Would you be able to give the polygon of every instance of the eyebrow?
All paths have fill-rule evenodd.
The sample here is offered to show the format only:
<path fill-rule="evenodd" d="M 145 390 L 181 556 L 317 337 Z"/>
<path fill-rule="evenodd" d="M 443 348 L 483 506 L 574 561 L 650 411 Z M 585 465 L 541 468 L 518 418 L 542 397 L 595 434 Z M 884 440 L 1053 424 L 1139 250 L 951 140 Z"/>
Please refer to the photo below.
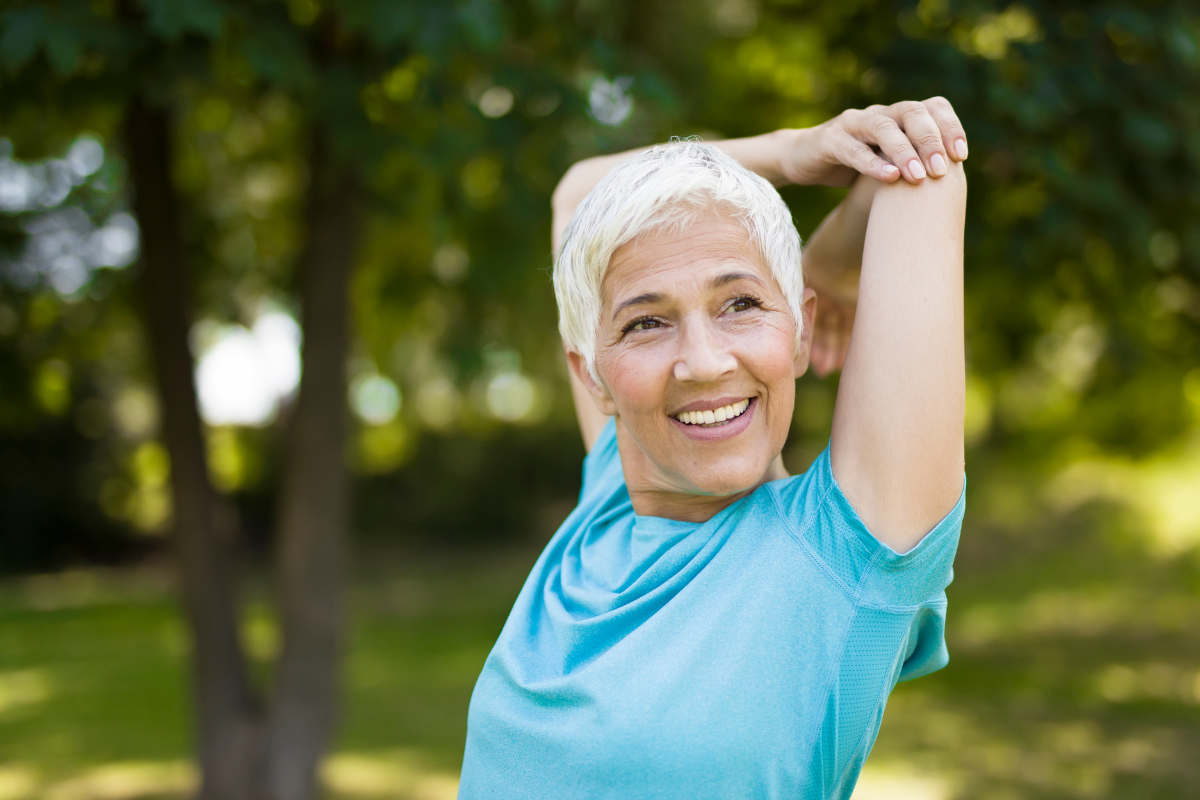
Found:
<path fill-rule="evenodd" d="M 746 279 L 754 281 L 758 283 L 762 283 L 761 279 L 756 275 L 749 273 L 728 273 L 711 279 L 709 287 L 715 289 L 740 280 Z"/>
<path fill-rule="evenodd" d="M 623 302 L 615 309 L 612 315 L 614 319 L 625 309 L 633 306 L 657 303 L 665 300 L 666 296 L 660 293 L 651 292 L 639 295 Z M 747 279 L 762 284 L 761 278 L 751 273 L 735 272 L 721 275 L 714 278 L 709 282 L 709 288 L 716 289 L 737 281 Z"/>
<path fill-rule="evenodd" d="M 621 303 L 613 312 L 613 318 L 617 316 L 625 309 L 636 305 L 651 304 L 663 301 L 666 297 L 659 293 L 644 293 Z"/>

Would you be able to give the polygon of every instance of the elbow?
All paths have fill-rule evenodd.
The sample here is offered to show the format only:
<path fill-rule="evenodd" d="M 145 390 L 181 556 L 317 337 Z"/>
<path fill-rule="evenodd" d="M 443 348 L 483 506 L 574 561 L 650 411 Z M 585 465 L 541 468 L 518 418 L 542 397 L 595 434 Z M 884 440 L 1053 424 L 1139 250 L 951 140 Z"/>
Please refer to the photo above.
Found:
<path fill-rule="evenodd" d="M 582 161 L 574 164 L 568 169 L 556 186 L 551 197 L 551 204 L 552 212 L 557 216 L 563 216 L 569 218 L 582 200 L 585 193 L 583 189 L 583 175 L 587 161 Z"/>
<path fill-rule="evenodd" d="M 940 179 L 934 179 L 938 182 L 945 181 L 947 185 L 947 188 L 961 196 L 962 200 L 965 204 L 968 184 L 964 167 L 961 162 L 955 162 L 950 165 L 948 173 Z"/>
<path fill-rule="evenodd" d="M 573 183 L 573 176 L 577 169 L 577 164 L 570 167 L 556 185 L 551 196 L 551 205 L 553 210 L 557 212 L 561 209 L 565 202 L 567 194 L 571 191 L 571 187 Z"/>
<path fill-rule="evenodd" d="M 937 218 L 947 214 L 958 216 L 964 214 L 967 201 L 967 180 L 961 164 L 953 163 L 946 175 L 939 178 L 928 176 L 919 184 L 910 184 L 903 180 L 898 180 L 893 183 L 879 186 L 876 190 L 872 213 L 884 207 L 904 207 L 911 212 L 915 211 L 926 217 Z"/>
<path fill-rule="evenodd" d="M 967 182 L 965 170 L 961 162 L 952 162 L 946 175 L 939 178 L 927 177 L 922 185 L 930 190 L 944 194 L 965 204 L 967 195 Z"/>
<path fill-rule="evenodd" d="M 903 178 L 888 184 L 879 184 L 876 188 L 876 193 L 930 192 L 945 193 L 960 193 L 965 197 L 967 186 L 966 174 L 961 162 L 951 162 L 946 174 L 940 177 L 929 175 L 916 184 L 909 183 Z"/>

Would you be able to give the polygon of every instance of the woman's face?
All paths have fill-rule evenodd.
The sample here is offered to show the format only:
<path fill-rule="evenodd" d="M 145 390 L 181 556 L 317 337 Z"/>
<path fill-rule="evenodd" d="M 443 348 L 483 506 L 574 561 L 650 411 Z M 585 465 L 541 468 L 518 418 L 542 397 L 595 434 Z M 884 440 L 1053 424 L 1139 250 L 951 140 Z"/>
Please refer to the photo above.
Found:
<path fill-rule="evenodd" d="M 740 223 L 714 213 L 681 230 L 664 230 L 643 235 L 615 251 L 602 285 L 602 309 L 595 360 L 602 386 L 581 375 L 604 412 L 617 417 L 623 467 L 630 492 L 720 496 L 738 495 L 759 485 L 785 443 L 794 406 L 795 379 L 807 368 L 810 324 L 798 349 L 795 323 L 784 296 Z M 815 297 L 806 289 L 803 309 L 810 320 Z M 572 363 L 577 373 L 586 373 L 577 355 Z"/>

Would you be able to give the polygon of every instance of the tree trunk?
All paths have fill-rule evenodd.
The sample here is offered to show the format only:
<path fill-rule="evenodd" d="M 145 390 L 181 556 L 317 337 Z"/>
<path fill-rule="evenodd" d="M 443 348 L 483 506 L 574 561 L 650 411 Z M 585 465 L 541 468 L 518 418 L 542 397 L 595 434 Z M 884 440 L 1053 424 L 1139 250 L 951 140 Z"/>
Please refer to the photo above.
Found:
<path fill-rule="evenodd" d="M 338 669 L 343 629 L 343 576 L 349 515 L 349 481 L 344 458 L 346 439 L 346 361 L 349 337 L 349 283 L 356 255 L 359 230 L 356 183 L 346 164 L 333 162 L 318 131 L 310 156 L 310 183 L 306 219 L 308 240 L 299 266 L 304 338 L 303 367 L 298 398 L 290 418 L 278 517 L 276 578 L 284 645 L 276 672 L 267 743 L 267 792 L 270 800 L 309 800 L 317 794 L 317 769 L 337 720 Z"/>
<path fill-rule="evenodd" d="M 172 170 L 170 121 L 167 112 L 135 100 L 126 112 L 124 130 L 135 197 L 134 206 L 141 232 L 141 287 L 145 325 L 162 411 L 162 436 L 169 454 L 175 541 L 184 609 L 192 634 L 193 685 L 203 797 L 223 800 L 245 797 L 260 742 L 239 634 L 236 583 L 237 513 L 209 482 L 203 433 L 196 403 L 193 360 L 189 345 L 190 309 L 185 247 L 180 234 L 179 203 L 170 177 Z"/>

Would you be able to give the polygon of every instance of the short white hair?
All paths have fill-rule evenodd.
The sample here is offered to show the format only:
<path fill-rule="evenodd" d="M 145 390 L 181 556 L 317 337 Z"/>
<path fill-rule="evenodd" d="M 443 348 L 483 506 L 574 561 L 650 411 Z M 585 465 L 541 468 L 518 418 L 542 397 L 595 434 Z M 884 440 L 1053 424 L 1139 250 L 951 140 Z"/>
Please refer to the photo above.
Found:
<path fill-rule="evenodd" d="M 684 227 L 705 212 L 725 213 L 742 223 L 783 293 L 796 323 L 797 346 L 801 338 L 803 282 L 801 267 L 801 242 L 789 210 L 774 187 L 716 147 L 690 138 L 660 145 L 621 162 L 606 175 L 581 202 L 567 228 L 554 264 L 553 281 L 559 312 L 559 330 L 568 348 L 582 355 L 592 376 L 599 379 L 595 366 L 596 344 L 600 322 L 602 282 L 615 251 L 641 234 L 672 226 Z"/>

